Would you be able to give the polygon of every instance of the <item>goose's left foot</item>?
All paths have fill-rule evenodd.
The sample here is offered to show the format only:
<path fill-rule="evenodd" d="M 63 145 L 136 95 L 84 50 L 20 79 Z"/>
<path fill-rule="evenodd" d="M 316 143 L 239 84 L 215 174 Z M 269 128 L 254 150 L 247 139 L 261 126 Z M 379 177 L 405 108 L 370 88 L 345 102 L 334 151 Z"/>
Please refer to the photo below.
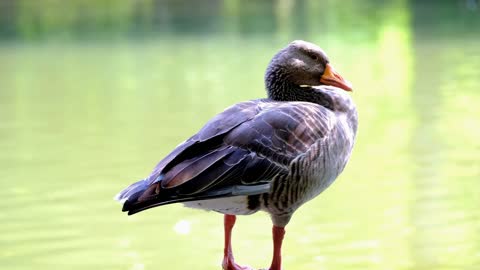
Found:
<path fill-rule="evenodd" d="M 241 266 L 235 263 L 234 260 L 232 249 L 231 240 L 231 233 L 234 226 L 236 220 L 236 216 L 234 215 L 225 215 L 224 218 L 224 227 L 225 239 L 224 254 L 224 258 L 222 264 L 222 266 L 223 270 L 254 270 L 254 269 L 247 266 Z"/>
<path fill-rule="evenodd" d="M 222 264 L 222 269 L 225 270 L 254 270 L 253 268 L 246 266 L 241 266 L 235 263 L 233 259 L 233 257 L 225 257 Z"/>

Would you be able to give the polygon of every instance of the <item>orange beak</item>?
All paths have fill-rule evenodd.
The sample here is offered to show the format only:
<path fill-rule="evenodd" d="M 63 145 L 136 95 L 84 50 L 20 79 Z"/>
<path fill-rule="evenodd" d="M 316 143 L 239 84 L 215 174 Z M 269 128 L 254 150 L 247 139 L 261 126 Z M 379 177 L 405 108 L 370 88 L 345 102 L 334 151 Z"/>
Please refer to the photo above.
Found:
<path fill-rule="evenodd" d="M 344 79 L 343 78 L 340 74 L 338 74 L 330 64 L 327 64 L 324 73 L 321 78 L 320 81 L 322 84 L 329 85 L 341 88 L 347 91 L 352 91 L 352 87 L 351 83 Z"/>

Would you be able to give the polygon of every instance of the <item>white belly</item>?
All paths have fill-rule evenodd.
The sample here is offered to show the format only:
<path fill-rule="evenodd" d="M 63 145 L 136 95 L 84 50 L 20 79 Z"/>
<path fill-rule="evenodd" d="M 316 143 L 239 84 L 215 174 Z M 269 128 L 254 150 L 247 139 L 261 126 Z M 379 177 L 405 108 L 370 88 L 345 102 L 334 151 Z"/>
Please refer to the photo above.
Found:
<path fill-rule="evenodd" d="M 256 210 L 252 210 L 248 209 L 248 201 L 247 196 L 236 196 L 232 197 L 213 199 L 196 201 L 184 202 L 185 207 L 207 210 L 211 210 L 225 214 L 238 215 L 247 215 L 256 212 Z"/>

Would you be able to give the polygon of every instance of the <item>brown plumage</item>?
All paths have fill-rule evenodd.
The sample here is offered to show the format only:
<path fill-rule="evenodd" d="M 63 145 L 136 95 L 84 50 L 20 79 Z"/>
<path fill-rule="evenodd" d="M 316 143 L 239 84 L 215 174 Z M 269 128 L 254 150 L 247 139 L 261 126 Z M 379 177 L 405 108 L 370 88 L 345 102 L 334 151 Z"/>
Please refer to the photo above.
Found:
<path fill-rule="evenodd" d="M 304 41 L 294 41 L 274 56 L 267 69 L 265 77 L 268 98 L 238 103 L 213 118 L 196 134 L 178 146 L 157 165 L 149 177 L 131 185 L 117 195 L 117 199 L 124 201 L 123 211 L 133 214 L 155 206 L 184 201 L 186 206 L 216 211 L 225 214 L 225 248 L 224 269 L 245 269 L 234 263 L 229 238 L 235 220 L 234 215 L 253 213 L 262 209 L 271 215 L 274 226 L 274 256 L 270 270 L 280 270 L 280 247 L 285 227 L 296 209 L 328 187 L 342 171 L 346 164 L 353 146 L 357 127 L 357 113 L 351 98 L 344 90 L 351 91 L 351 85 L 333 70 L 325 53 L 315 45 Z"/>

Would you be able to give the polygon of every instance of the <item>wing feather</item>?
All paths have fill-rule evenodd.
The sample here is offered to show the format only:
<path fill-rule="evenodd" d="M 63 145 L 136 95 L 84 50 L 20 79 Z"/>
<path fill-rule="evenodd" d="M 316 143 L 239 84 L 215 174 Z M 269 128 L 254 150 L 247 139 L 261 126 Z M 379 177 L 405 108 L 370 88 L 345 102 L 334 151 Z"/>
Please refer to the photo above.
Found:
<path fill-rule="evenodd" d="M 168 203 L 238 195 L 240 193 L 247 195 L 264 193 L 268 191 L 270 181 L 277 175 L 290 173 L 290 165 L 295 158 L 306 153 L 314 143 L 328 135 L 333 127 L 333 112 L 319 105 L 305 102 L 277 102 L 257 100 L 236 104 L 213 118 L 196 134 L 175 149 L 155 167 L 152 173 L 141 185 L 148 186 L 141 192 L 136 191 L 135 196 L 128 197 L 123 210 L 133 213 L 152 207 Z"/>

